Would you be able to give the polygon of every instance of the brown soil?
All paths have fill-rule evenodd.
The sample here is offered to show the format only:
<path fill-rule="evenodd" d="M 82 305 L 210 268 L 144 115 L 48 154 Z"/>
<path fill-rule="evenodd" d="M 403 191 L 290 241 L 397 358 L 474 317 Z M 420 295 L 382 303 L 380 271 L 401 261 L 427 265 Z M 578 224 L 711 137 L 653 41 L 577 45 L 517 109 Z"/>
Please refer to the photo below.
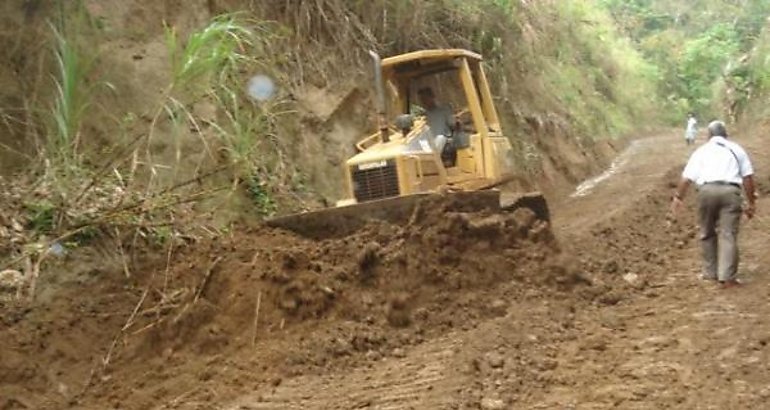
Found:
<path fill-rule="evenodd" d="M 769 329 L 762 319 L 769 313 L 766 275 L 768 218 L 761 216 L 766 199 L 760 201 L 760 216 L 744 226 L 742 276 L 750 282 L 745 288 L 722 290 L 696 280 L 698 263 L 692 210 L 670 224 L 665 215 L 670 189 L 687 152 L 677 135 L 641 140 L 627 164 L 583 197 L 564 199 L 553 205 L 555 231 L 523 210 L 503 215 L 450 211 L 442 202 L 427 204 L 406 226 L 372 222 L 348 234 L 317 241 L 265 227 L 246 227 L 198 241 L 182 240 L 148 250 L 146 258 L 127 280 L 120 263 L 108 250 L 85 249 L 56 261 L 44 277 L 34 306 L 19 305 L 0 286 L 0 409 L 236 409 L 409 408 L 560 409 L 649 408 L 762 409 L 770 396 Z M 114 31 L 102 45 L 113 83 L 125 91 L 102 104 L 142 114 L 155 98 L 168 62 L 163 45 L 163 20 L 183 31 L 209 18 L 217 1 L 190 7 L 185 2 L 111 1 L 85 2 Z M 360 89 L 309 88 L 295 96 L 302 117 L 295 134 L 307 136 L 295 148 L 314 176 L 336 172 L 347 146 L 371 122 L 362 111 L 349 120 L 368 98 Z M 542 135 L 542 187 L 557 194 L 595 168 L 616 149 L 608 144 L 584 148 L 554 123 L 531 128 Z M 14 25 L 7 32 L 21 33 L 3 53 L 12 64 L 0 70 L 0 101 L 9 106 L 20 106 L 19 95 L 28 95 L 14 73 L 43 73 L 35 58 L 15 60 L 39 40 L 50 11 L 44 2 L 17 0 L 0 5 Z M 770 151 L 757 139 L 745 139 L 761 176 L 770 161 Z M 0 136 L 0 142 L 23 151 L 22 137 L 35 132 L 16 125 Z M 311 181 L 327 198 L 335 197 L 334 177 Z M 15 152 L 1 161 L 3 170 L 21 165 Z M 770 193 L 770 180 L 763 176 L 759 189 Z M 171 147 L 157 147 L 157 152 L 171 155 Z M 21 6 L 33 6 L 22 20 Z"/>
<path fill-rule="evenodd" d="M 500 314 L 505 299 L 518 298 L 526 287 L 558 292 L 585 286 L 585 280 L 574 272 L 544 263 L 559 250 L 547 225 L 526 208 L 503 214 L 452 212 L 450 200 L 421 203 L 406 227 L 374 222 L 343 238 L 318 241 L 263 227 L 242 230 L 181 248 L 145 267 L 130 289 L 122 288 L 123 278 L 99 270 L 89 274 L 102 276 L 78 286 L 77 292 L 95 296 L 77 304 L 75 290 L 62 292 L 40 308 L 28 310 L 11 306 L 0 333 L 7 342 L 0 374 L 5 384 L 2 390 L 6 408 L 60 408 L 66 404 L 79 408 L 146 408 L 183 396 L 197 400 L 210 393 L 191 386 L 213 380 L 228 381 L 209 399 L 243 394 L 263 384 L 279 383 L 281 379 L 303 374 L 319 374 L 378 360 L 458 328 L 470 328 L 478 321 Z"/>
<path fill-rule="evenodd" d="M 744 253 L 741 275 L 750 283 L 742 288 L 723 290 L 697 280 L 698 266 L 692 210 L 675 221 L 666 220 L 668 196 L 687 152 L 673 136 L 644 140 L 626 165 L 583 197 L 565 199 L 554 207 L 557 242 L 547 225 L 525 210 L 503 215 L 448 212 L 437 202 L 404 226 L 375 222 L 341 239 L 311 240 L 268 228 L 247 228 L 173 250 L 169 259 L 163 250 L 134 277 L 135 284 L 127 288 L 119 270 L 98 266 L 76 272 L 63 270 L 58 290 L 29 310 L 5 304 L 1 321 L 0 408 L 242 409 L 327 408 L 589 408 L 762 408 L 768 397 L 768 330 L 764 323 L 768 294 L 761 268 L 766 261 L 767 219 L 761 216 L 746 224 L 742 238 Z M 744 140 L 760 170 L 770 163 L 770 153 L 755 139 Z M 760 178 L 760 192 L 768 192 L 770 181 Z"/>

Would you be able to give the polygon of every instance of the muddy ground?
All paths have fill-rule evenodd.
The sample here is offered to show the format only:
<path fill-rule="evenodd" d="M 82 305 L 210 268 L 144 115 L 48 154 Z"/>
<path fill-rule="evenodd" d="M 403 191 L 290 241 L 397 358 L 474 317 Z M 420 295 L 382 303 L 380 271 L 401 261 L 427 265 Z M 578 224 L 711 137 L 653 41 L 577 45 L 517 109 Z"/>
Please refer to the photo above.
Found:
<path fill-rule="evenodd" d="M 672 186 L 689 151 L 677 135 L 639 139 L 610 175 L 553 205 L 553 229 L 524 210 L 502 215 L 460 212 L 444 202 L 428 204 L 405 225 L 372 223 L 348 236 L 313 240 L 265 227 L 246 227 L 209 239 L 160 247 L 129 280 L 98 253 L 72 261 L 63 260 L 42 295 L 31 309 L 5 300 L 0 317 L 0 409 L 355 409 L 563 409 L 650 408 L 761 409 L 770 397 L 768 298 L 765 246 L 770 233 L 764 196 L 759 201 L 759 216 L 743 226 L 741 275 L 749 284 L 737 289 L 721 289 L 699 280 L 693 206 L 675 222 L 665 218 Z M 766 172 L 770 152 L 758 137 L 743 139 L 756 164 L 762 194 L 770 187 Z"/>

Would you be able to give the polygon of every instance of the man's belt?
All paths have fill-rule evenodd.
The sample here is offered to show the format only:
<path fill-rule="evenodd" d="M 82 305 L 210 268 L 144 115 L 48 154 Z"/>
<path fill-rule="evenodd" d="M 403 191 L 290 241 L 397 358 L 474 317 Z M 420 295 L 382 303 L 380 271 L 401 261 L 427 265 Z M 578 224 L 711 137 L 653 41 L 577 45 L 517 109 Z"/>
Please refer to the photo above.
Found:
<path fill-rule="evenodd" d="M 742 186 L 738 183 L 725 181 L 711 181 L 709 182 L 705 182 L 704 185 L 726 185 L 733 186 L 739 188 Z"/>

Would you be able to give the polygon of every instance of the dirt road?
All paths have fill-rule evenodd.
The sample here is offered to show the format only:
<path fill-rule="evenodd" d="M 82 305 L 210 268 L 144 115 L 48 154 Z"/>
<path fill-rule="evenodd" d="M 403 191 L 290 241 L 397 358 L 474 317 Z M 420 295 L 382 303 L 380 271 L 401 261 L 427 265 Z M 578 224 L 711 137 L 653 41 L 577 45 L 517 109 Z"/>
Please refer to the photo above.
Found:
<path fill-rule="evenodd" d="M 466 328 L 353 369 L 319 375 L 307 375 L 282 381 L 279 386 L 259 389 L 221 407 L 227 409 L 343 408 L 412 409 L 476 408 L 489 409 L 638 409 L 683 408 L 704 409 L 763 409 L 770 398 L 770 328 L 765 317 L 770 314 L 768 281 L 763 268 L 770 257 L 765 251 L 770 219 L 762 215 L 766 200 L 759 201 L 760 216 L 746 225 L 742 235 L 743 257 L 741 276 L 751 283 L 743 288 L 724 290 L 697 280 L 698 265 L 692 212 L 683 215 L 670 227 L 664 218 L 671 185 L 689 152 L 677 135 L 638 140 L 618 160 L 609 174 L 578 188 L 577 194 L 554 207 L 554 224 L 568 256 L 603 294 L 586 303 L 573 298 L 553 299 L 533 292 L 518 300 L 506 300 L 506 315 L 477 323 L 469 323 Z M 760 174 L 768 162 L 768 153 L 751 149 L 760 147 L 756 140 L 746 141 Z"/>
<path fill-rule="evenodd" d="M 770 327 L 764 317 L 770 314 L 766 245 L 770 236 L 768 208 L 770 151 L 758 137 L 742 141 L 754 159 L 760 189 L 759 216 L 743 226 L 741 273 L 748 285 L 728 291 L 698 280 L 699 265 L 692 194 L 689 208 L 673 223 L 666 218 L 671 190 L 689 152 L 677 135 L 636 140 L 606 173 L 578 187 L 573 195 L 552 206 L 554 233 L 527 211 L 503 215 L 469 214 L 428 206 L 406 226 L 373 223 L 348 236 L 317 241 L 262 227 L 244 229 L 181 247 L 150 250 L 161 256 L 143 265 L 128 284 L 122 270 L 99 269 L 105 259 L 96 254 L 91 265 L 73 259 L 80 270 L 47 276 L 59 281 L 46 284 L 46 297 L 33 307 L 7 305 L 0 313 L 0 403 L 2 409 L 409 409 L 763 409 L 770 398 Z"/>

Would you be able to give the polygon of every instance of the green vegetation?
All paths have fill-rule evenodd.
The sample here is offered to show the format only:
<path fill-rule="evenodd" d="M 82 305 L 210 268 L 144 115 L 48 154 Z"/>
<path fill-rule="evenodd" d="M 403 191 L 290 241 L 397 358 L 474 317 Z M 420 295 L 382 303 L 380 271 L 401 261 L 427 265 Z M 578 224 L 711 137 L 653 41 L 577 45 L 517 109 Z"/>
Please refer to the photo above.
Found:
<path fill-rule="evenodd" d="M 52 112 L 54 123 L 53 129 L 48 133 L 49 137 L 48 147 L 51 152 L 57 154 L 66 159 L 73 159 L 82 118 L 88 103 L 86 90 L 85 77 L 88 67 L 78 47 L 57 28 L 51 27 L 56 40 L 55 55 L 58 72 L 55 81 L 57 91 Z"/>
<path fill-rule="evenodd" d="M 274 187 L 294 178 L 292 173 L 270 165 L 284 161 L 281 145 L 274 142 L 276 118 L 284 113 L 280 99 L 263 104 L 251 103 L 242 91 L 247 78 L 245 72 L 264 68 L 260 47 L 271 38 L 270 26 L 238 15 L 225 15 L 212 19 L 210 24 L 181 36 L 169 25 L 165 36 L 170 58 L 169 73 L 158 73 L 169 81 L 145 113 L 107 112 L 105 101 L 115 98 L 99 67 L 97 39 L 103 26 L 92 25 L 80 2 L 60 3 L 60 19 L 51 26 L 51 61 L 51 94 L 36 110 L 43 131 L 39 166 L 18 181 L 24 186 L 14 206 L 20 229 L 25 230 L 24 240 L 13 245 L 21 256 L 40 263 L 47 257 L 51 244 L 76 247 L 98 238 L 112 238 L 123 256 L 142 240 L 148 244 L 173 246 L 173 240 L 185 217 L 199 217 L 205 214 L 193 207 L 220 192 L 246 186 L 245 196 L 253 201 L 258 213 L 268 215 L 275 212 Z M 179 172 L 186 159 L 182 151 L 196 136 L 207 156 L 201 157 L 192 171 Z M 157 144 L 176 146 L 175 164 L 162 163 L 155 158 Z M 200 103 L 214 107 L 208 119 L 199 118 L 194 109 Z M 106 140 L 97 129 L 116 129 L 122 134 Z M 111 145 L 95 148 L 95 142 Z"/>
<path fill-rule="evenodd" d="M 175 170 L 179 168 L 179 162 L 182 158 L 179 140 L 185 136 L 185 128 L 191 124 L 198 132 L 201 128 L 190 107 L 195 103 L 213 96 L 218 99 L 220 95 L 233 95 L 233 89 L 238 87 L 239 77 L 237 71 L 240 65 L 250 63 L 253 59 L 246 54 L 254 39 L 254 32 L 243 22 L 234 15 L 224 15 L 216 18 L 200 30 L 192 33 L 185 39 L 181 39 L 174 27 L 166 27 L 165 37 L 171 65 L 170 82 L 150 130 L 150 140 L 161 115 L 165 113 L 174 126 L 173 136 L 177 147 Z M 227 150 L 232 151 L 233 139 L 229 137 L 230 130 L 217 127 Z M 210 151 L 209 144 L 203 139 L 204 146 Z M 249 135 L 252 140 L 257 135 Z"/>
<path fill-rule="evenodd" d="M 267 57 L 261 52 L 271 41 L 277 41 L 278 37 L 272 24 L 248 19 L 241 14 L 229 14 L 216 17 L 206 26 L 192 33 L 183 41 L 172 27 L 166 29 L 166 42 L 171 60 L 172 74 L 167 93 L 167 102 L 163 107 L 164 113 L 182 130 L 191 123 L 197 133 L 202 133 L 199 120 L 189 108 L 196 103 L 205 102 L 213 104 L 218 115 L 207 120 L 217 139 L 218 146 L 210 147 L 204 135 L 202 141 L 212 156 L 223 153 L 236 185 L 241 182 L 245 183 L 247 192 L 261 214 L 268 215 L 275 211 L 274 200 L 271 196 L 271 189 L 263 183 L 256 184 L 252 181 L 278 179 L 280 183 L 292 180 L 291 172 L 282 175 L 283 148 L 275 142 L 274 136 L 278 117 L 289 112 L 284 107 L 284 101 L 279 98 L 261 102 L 249 100 L 244 91 L 248 78 L 241 73 L 253 70 L 274 70 L 261 60 Z M 178 139 L 183 132 L 174 134 Z M 181 160 L 181 154 L 177 154 L 177 161 Z"/>
<path fill-rule="evenodd" d="M 32 201 L 25 204 L 28 218 L 27 228 L 42 234 L 49 233 L 53 230 L 55 226 L 56 208 L 49 200 L 40 200 L 38 201 Z"/>
<path fill-rule="evenodd" d="M 606 11 L 592 2 L 568 1 L 558 3 L 559 23 L 556 28 L 561 37 L 555 55 L 547 57 L 549 64 L 545 64 L 551 94 L 562 97 L 581 135 L 597 138 L 620 135 L 631 130 L 635 125 L 657 113 L 655 87 L 658 74 L 657 68 L 644 59 L 634 48 L 627 39 L 619 35 Z"/>
<path fill-rule="evenodd" d="M 726 82 L 733 86 L 724 88 L 738 90 L 739 94 L 736 100 L 737 106 L 736 111 L 747 114 L 748 120 L 754 121 L 759 120 L 763 122 L 770 114 L 770 107 L 768 103 L 770 99 L 770 26 L 766 26 L 759 35 L 752 50 L 746 59 L 731 67 Z"/>
<path fill-rule="evenodd" d="M 751 0 L 719 1 L 714 0 L 599 0 L 613 16 L 616 23 L 648 60 L 657 67 L 661 75 L 657 91 L 665 103 L 666 120 L 679 123 L 687 111 L 695 111 L 701 118 L 725 115 L 734 120 L 747 102 L 753 74 L 744 67 L 745 58 L 755 46 L 761 46 L 761 41 L 756 41 L 770 12 L 770 2 Z"/>
<path fill-rule="evenodd" d="M 256 207 L 259 214 L 263 216 L 271 216 L 276 212 L 277 207 L 275 202 L 269 193 L 265 183 L 259 180 L 257 176 L 251 176 L 246 181 L 249 197 Z"/>
<path fill-rule="evenodd" d="M 241 21 L 237 15 L 223 15 L 215 18 L 206 26 L 198 31 L 191 33 L 182 45 L 177 31 L 172 27 L 166 27 L 166 41 L 170 56 L 172 71 L 172 88 L 188 88 L 201 83 L 201 88 L 205 91 L 207 87 L 223 85 L 231 81 L 233 75 L 239 64 L 248 63 L 251 58 L 246 54 L 255 39 L 255 33 L 248 25 L 249 21 Z"/>
<path fill-rule="evenodd" d="M 712 95 L 712 83 L 719 79 L 731 57 L 737 54 L 740 50 L 737 34 L 729 25 L 722 23 L 712 27 L 696 38 L 688 42 L 684 48 L 679 70 L 685 93 L 693 102 L 692 107 L 702 109 L 709 106 Z"/>
<path fill-rule="evenodd" d="M 52 172 L 67 174 L 78 169 L 82 160 L 82 146 L 87 145 L 87 141 L 82 141 L 81 133 L 87 111 L 104 109 L 93 105 L 94 96 L 103 91 L 114 91 L 113 85 L 105 81 L 91 81 L 91 76 L 100 62 L 96 44 L 88 39 L 98 34 L 98 22 L 89 16 L 81 1 L 74 1 L 66 7 L 61 3 L 55 22 L 49 22 L 48 26 L 52 35 L 52 50 L 54 69 L 51 76 L 55 92 L 51 103 L 45 110 L 49 119 L 44 122 L 46 130 L 41 154 L 45 157 L 54 168 Z"/>

